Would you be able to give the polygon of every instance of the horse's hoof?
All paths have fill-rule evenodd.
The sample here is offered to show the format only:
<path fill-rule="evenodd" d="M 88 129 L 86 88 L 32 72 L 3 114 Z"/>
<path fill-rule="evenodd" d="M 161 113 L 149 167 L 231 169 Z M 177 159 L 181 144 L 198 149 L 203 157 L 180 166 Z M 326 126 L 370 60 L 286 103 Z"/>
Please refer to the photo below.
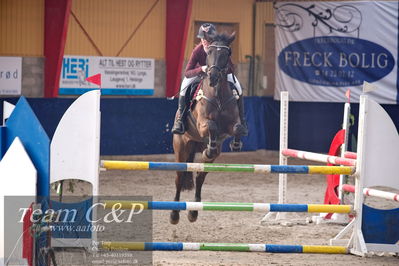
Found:
<path fill-rule="evenodd" d="M 233 141 L 231 142 L 230 142 L 229 146 L 231 151 L 233 152 L 237 152 L 241 151 L 243 145 L 244 144 L 240 141 L 237 142 Z"/>
<path fill-rule="evenodd" d="M 198 211 L 189 211 L 188 216 L 188 220 L 191 222 L 195 222 L 197 219 L 198 215 Z"/>
<path fill-rule="evenodd" d="M 175 225 L 179 223 L 179 220 L 180 216 L 178 211 L 172 211 L 170 214 L 170 220 L 169 218 L 170 223 Z"/>

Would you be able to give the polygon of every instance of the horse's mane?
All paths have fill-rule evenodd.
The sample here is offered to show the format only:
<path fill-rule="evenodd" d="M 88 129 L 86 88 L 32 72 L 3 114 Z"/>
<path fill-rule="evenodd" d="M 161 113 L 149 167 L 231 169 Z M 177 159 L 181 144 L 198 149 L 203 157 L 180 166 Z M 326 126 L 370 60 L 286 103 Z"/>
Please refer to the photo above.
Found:
<path fill-rule="evenodd" d="M 212 43 L 215 42 L 219 42 L 228 43 L 230 38 L 230 35 L 229 35 L 225 33 L 219 33 L 221 34 L 216 34 L 213 36 L 212 37 Z"/>

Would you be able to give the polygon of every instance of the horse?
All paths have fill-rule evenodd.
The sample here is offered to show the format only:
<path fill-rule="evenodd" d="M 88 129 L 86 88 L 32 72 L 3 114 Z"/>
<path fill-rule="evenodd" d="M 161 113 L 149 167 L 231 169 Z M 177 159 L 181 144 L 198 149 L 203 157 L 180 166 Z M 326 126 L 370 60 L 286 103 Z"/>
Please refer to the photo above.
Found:
<path fill-rule="evenodd" d="M 227 79 L 227 71 L 229 59 L 231 52 L 230 45 L 235 38 L 235 33 L 228 35 L 223 33 L 214 36 L 207 53 L 207 74 L 202 81 L 195 100 L 191 106 L 186 119 L 186 132 L 182 135 L 174 134 L 173 139 L 173 145 L 176 162 L 193 162 L 197 152 L 202 153 L 202 163 L 212 163 L 221 154 L 221 146 L 224 140 L 230 136 L 234 137 L 230 145 L 231 151 L 240 151 L 242 146 L 241 138 L 243 134 L 243 127 L 240 120 L 238 107 L 237 103 L 238 95 L 236 91 L 231 89 Z M 181 191 L 188 190 L 192 190 L 194 187 L 193 172 L 178 171 L 175 180 L 176 192 L 174 201 L 179 201 Z M 207 172 L 197 172 L 195 180 L 195 202 L 201 202 L 201 191 Z M 179 211 L 173 210 L 170 214 L 170 222 L 173 224 L 178 224 L 180 216 Z M 198 215 L 198 211 L 189 211 L 188 218 L 190 222 L 196 222 Z"/>

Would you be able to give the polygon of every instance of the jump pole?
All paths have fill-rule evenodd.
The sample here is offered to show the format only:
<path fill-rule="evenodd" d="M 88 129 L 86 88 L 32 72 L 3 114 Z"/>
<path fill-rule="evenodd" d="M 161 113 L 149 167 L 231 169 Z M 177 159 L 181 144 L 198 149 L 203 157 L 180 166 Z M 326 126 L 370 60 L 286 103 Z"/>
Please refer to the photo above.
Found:
<path fill-rule="evenodd" d="M 336 165 L 355 166 L 356 166 L 356 160 L 334 156 L 304 151 L 292 149 L 286 149 L 281 151 L 284 156 L 291 157 L 308 160 L 313 161 L 328 163 Z"/>
<path fill-rule="evenodd" d="M 344 154 L 344 157 L 350 159 L 357 159 L 357 153 L 353 152 L 346 151 Z"/>
<path fill-rule="evenodd" d="M 397 194 L 389 192 L 373 189 L 368 188 L 364 188 L 363 190 L 363 194 L 367 196 L 376 197 L 399 202 L 399 194 Z M 341 190 L 344 191 L 352 193 L 355 193 L 355 186 L 346 184 L 344 184 L 343 186 L 342 184 Z"/>
<path fill-rule="evenodd" d="M 101 167 L 109 170 L 157 170 L 197 172 L 241 172 L 264 173 L 280 173 L 303 174 L 339 174 L 352 175 L 355 171 L 355 167 L 343 166 L 330 166 L 286 165 L 267 165 L 245 164 L 223 164 L 201 163 L 185 163 L 163 162 L 152 162 L 130 161 L 117 161 L 103 160 L 101 163 Z"/>
<path fill-rule="evenodd" d="M 138 211 L 143 210 L 181 210 L 204 211 L 237 211 L 260 212 L 299 212 L 318 213 L 322 212 L 343 213 L 348 213 L 352 212 L 352 205 L 336 205 L 314 204 L 282 204 L 260 203 L 250 203 L 216 202 L 187 202 L 165 201 L 138 201 L 110 200 L 102 202 L 104 208 L 116 210 L 127 209 Z"/>
<path fill-rule="evenodd" d="M 255 252 L 278 253 L 316 253 L 339 254 L 348 254 L 348 248 L 341 246 L 304 245 L 286 245 L 264 244 L 250 244 L 228 243 L 196 243 L 174 242 L 112 242 L 104 241 L 100 243 L 99 248 L 107 250 L 117 250 L 140 251 L 223 251 L 246 252 Z"/>

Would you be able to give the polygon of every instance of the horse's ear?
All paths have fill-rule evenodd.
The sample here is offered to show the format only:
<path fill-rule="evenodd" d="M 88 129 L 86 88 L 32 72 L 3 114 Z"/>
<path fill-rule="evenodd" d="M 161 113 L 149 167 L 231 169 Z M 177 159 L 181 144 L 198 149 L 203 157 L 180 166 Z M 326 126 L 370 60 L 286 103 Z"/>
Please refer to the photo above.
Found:
<path fill-rule="evenodd" d="M 233 42 L 236 36 L 236 32 L 235 31 L 229 36 L 228 40 L 227 40 L 229 45 Z"/>

